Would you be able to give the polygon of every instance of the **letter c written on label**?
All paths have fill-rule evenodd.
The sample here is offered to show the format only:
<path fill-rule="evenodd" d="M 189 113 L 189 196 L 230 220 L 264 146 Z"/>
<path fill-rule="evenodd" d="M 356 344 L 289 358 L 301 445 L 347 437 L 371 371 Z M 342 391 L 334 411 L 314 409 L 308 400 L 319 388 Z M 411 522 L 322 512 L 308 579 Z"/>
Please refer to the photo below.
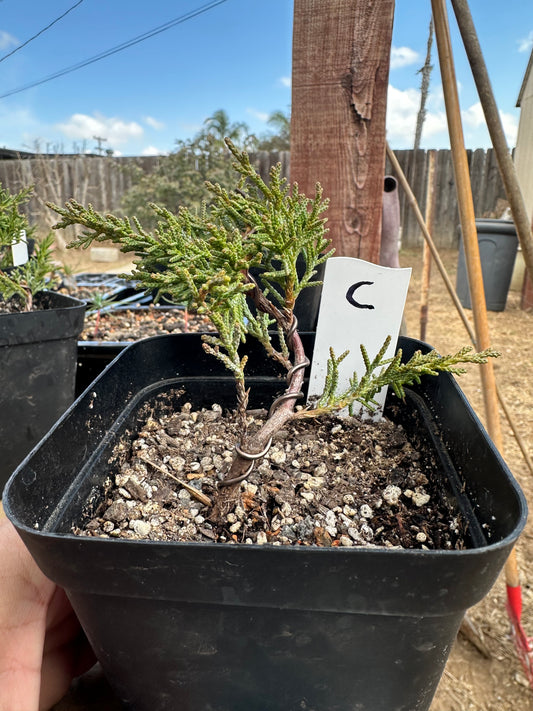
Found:
<path fill-rule="evenodd" d="M 346 298 L 349 303 L 353 306 L 357 308 L 364 309 L 374 309 L 375 307 L 370 304 L 365 304 L 359 303 L 354 297 L 354 293 L 362 286 L 367 285 L 371 285 L 375 282 L 369 281 L 360 281 L 355 283 L 350 286 L 346 293 Z"/>

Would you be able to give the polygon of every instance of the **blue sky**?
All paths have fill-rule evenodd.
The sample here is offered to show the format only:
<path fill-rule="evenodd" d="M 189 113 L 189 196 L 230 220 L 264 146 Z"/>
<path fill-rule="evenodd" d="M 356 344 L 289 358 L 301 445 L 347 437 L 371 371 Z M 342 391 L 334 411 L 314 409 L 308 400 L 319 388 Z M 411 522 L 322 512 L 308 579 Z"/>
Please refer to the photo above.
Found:
<path fill-rule="evenodd" d="M 192 137 L 214 110 L 225 109 L 232 121 L 243 121 L 259 136 L 268 130 L 266 120 L 272 111 L 290 109 L 293 0 L 127 0 L 0 0 L 0 94 L 7 94 L 103 53 L 171 21 L 184 19 L 171 28 L 115 54 L 63 76 L 0 99 L 0 147 L 32 151 L 38 141 L 42 149 L 69 152 L 78 147 L 94 150 L 96 135 L 108 139 L 103 145 L 123 156 L 170 152 L 177 139 Z M 470 6 L 510 145 L 514 146 L 519 116 L 516 102 L 533 43 L 533 2 L 524 0 L 471 0 Z M 431 6 L 430 0 L 396 0 L 388 106 L 387 135 L 393 148 L 412 148 L 421 77 L 416 73 L 424 62 Z M 449 10 L 466 141 L 468 148 L 488 147 L 490 143 L 475 88 L 450 6 Z M 443 149 L 449 146 L 435 43 L 430 96 L 422 147 Z M 23 48 L 21 45 L 79 2 L 76 7 Z M 203 9 L 199 14 L 186 20 L 188 14 Z"/>

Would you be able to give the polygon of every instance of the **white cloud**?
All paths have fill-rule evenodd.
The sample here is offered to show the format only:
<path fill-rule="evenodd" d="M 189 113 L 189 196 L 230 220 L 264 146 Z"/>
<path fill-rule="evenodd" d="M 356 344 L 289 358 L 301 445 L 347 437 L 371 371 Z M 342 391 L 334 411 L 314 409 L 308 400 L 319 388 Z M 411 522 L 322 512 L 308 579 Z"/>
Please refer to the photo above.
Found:
<path fill-rule="evenodd" d="M 156 130 L 161 130 L 165 128 L 165 124 L 150 116 L 147 116 L 143 118 L 143 119 L 146 124 L 152 128 Z"/>
<path fill-rule="evenodd" d="M 164 151 L 155 147 L 155 146 L 150 145 L 145 147 L 142 151 L 141 155 L 146 156 L 168 155 L 168 151 Z"/>
<path fill-rule="evenodd" d="M 270 115 L 269 113 L 262 112 L 252 108 L 247 108 L 246 111 L 248 114 L 261 121 L 266 122 L 267 122 Z"/>
<path fill-rule="evenodd" d="M 292 84 L 292 80 L 291 77 L 280 77 L 279 82 L 281 85 L 285 87 L 290 88 Z"/>
<path fill-rule="evenodd" d="M 416 89 L 412 88 L 404 90 L 399 90 L 390 84 L 388 89 L 387 110 L 387 136 L 389 141 L 408 146 L 413 145 L 416 117 L 419 106 L 419 93 Z"/>
<path fill-rule="evenodd" d="M 435 137 L 442 135 L 445 139 L 446 145 L 448 141 L 447 124 L 447 119 L 444 111 L 440 111 L 438 112 L 428 112 L 425 119 L 422 133 L 423 139 L 427 139 L 430 137 Z"/>
<path fill-rule="evenodd" d="M 512 148 L 516 146 L 516 142 L 518 133 L 518 120 L 514 115 L 500 111 L 500 116 L 507 141 L 509 147 Z"/>
<path fill-rule="evenodd" d="M 473 128 L 478 128 L 485 125 L 485 120 L 483 110 L 480 102 L 475 103 L 467 109 L 462 111 L 462 119 L 466 127 Z"/>
<path fill-rule="evenodd" d="M 465 129 L 465 133 L 470 129 L 483 129 L 483 133 L 479 133 L 480 147 L 486 146 L 490 148 L 490 139 L 481 103 L 477 102 L 461 113 Z M 515 147 L 518 130 L 518 123 L 517 119 L 513 114 L 500 111 L 500 118 L 507 142 L 510 147 Z"/>
<path fill-rule="evenodd" d="M 116 117 L 106 117 L 96 113 L 91 116 L 84 114 L 74 114 L 64 123 L 57 124 L 57 128 L 66 136 L 73 139 L 79 139 L 94 140 L 94 136 L 99 136 L 106 139 L 106 146 L 113 148 L 117 145 L 125 143 L 134 138 L 138 138 L 142 136 L 144 132 L 142 127 L 137 123 L 133 121 L 128 122 Z"/>
<path fill-rule="evenodd" d="M 417 116 L 420 106 L 420 92 L 414 88 L 400 90 L 389 84 L 387 106 L 387 137 L 390 143 L 402 148 L 412 148 L 414 141 Z M 435 138 L 442 134 L 445 138 L 447 126 L 445 113 L 442 109 L 442 104 L 438 92 L 435 96 L 430 92 L 426 107 L 426 115 L 423 128 L 423 144 L 428 144 L 427 138 Z"/>
<path fill-rule="evenodd" d="M 533 48 L 533 29 L 526 37 L 522 38 L 517 41 L 518 45 L 518 52 L 527 52 Z"/>
<path fill-rule="evenodd" d="M 396 69 L 411 65 L 417 62 L 419 58 L 419 54 L 414 50 L 408 47 L 395 47 L 393 46 L 391 50 L 390 69 Z"/>
<path fill-rule="evenodd" d="M 4 51 L 16 46 L 19 45 L 19 40 L 13 36 L 6 32 L 0 30 L 0 50 Z"/>
<path fill-rule="evenodd" d="M 393 147 L 405 149 L 412 148 L 414 141 L 416 121 L 420 103 L 420 92 L 413 88 L 399 90 L 389 84 L 387 112 L 387 138 Z M 449 138 L 446 114 L 441 86 L 437 86 L 429 94 L 426 106 L 427 111 L 422 132 L 422 148 L 449 148 Z M 476 102 L 461 112 L 465 143 L 468 148 L 489 148 L 491 143 L 481 103 Z M 509 147 L 515 147 L 518 128 L 518 118 L 511 113 L 500 112 L 500 117 Z"/>

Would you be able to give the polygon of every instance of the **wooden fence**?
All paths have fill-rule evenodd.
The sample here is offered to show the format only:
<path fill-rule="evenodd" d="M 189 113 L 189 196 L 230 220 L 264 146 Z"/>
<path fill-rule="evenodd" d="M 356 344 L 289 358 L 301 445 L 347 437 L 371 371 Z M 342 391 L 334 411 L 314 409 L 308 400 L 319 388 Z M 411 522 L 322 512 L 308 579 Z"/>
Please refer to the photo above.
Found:
<path fill-rule="evenodd" d="M 40 155 L 28 158 L 0 160 L 0 183 L 13 191 L 30 184 L 35 185 L 35 193 L 26 210 L 32 224 L 38 225 L 40 229 L 47 230 L 56 222 L 56 215 L 45 206 L 50 201 L 60 205 L 72 197 L 84 204 L 90 203 L 99 211 L 116 211 L 120 206 L 122 196 L 132 184 L 132 166 L 138 166 L 149 174 L 163 157 L 120 158 L 76 155 L 55 157 Z M 458 243 L 458 212 L 450 150 L 436 151 L 435 189 L 436 199 L 433 237 L 438 247 L 445 248 L 455 247 Z M 495 216 L 505 196 L 493 149 L 468 151 L 476 217 Z M 408 177 L 423 213 L 424 212 L 427 181 L 428 151 L 418 150 L 415 156 L 412 150 L 395 151 L 402 168 Z M 416 247 L 422 243 L 423 238 L 401 188 L 399 192 L 402 230 L 402 244 L 406 247 Z M 271 165 L 281 160 L 284 175 L 288 176 L 290 154 L 286 152 L 260 152 L 254 156 L 256 166 L 263 178 L 267 176 Z M 392 174 L 390 167 L 387 163 L 386 172 Z"/>
<path fill-rule="evenodd" d="M 458 226 L 459 219 L 452 159 L 450 150 L 435 151 L 435 203 L 432 236 L 437 246 L 443 248 L 457 247 L 459 240 Z M 506 203 L 504 188 L 493 149 L 486 150 L 478 149 L 473 151 L 467 151 L 475 213 L 476 217 L 499 217 Z M 425 210 L 428 173 L 429 151 L 394 151 L 416 197 L 423 214 Z M 402 245 L 409 247 L 422 245 L 423 237 L 404 193 L 400 188 L 399 192 L 402 232 Z M 394 175 L 387 160 L 386 172 Z"/>

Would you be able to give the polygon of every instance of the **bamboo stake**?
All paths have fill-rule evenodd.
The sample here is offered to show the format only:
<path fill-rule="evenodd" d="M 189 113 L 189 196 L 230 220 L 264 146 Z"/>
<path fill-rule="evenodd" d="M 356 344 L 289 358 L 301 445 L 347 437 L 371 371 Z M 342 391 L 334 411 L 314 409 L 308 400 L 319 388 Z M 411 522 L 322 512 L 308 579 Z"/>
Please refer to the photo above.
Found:
<path fill-rule="evenodd" d="M 387 143 L 387 155 L 400 184 L 405 193 L 408 202 L 415 215 L 429 250 L 443 280 L 447 290 L 455 306 L 473 345 L 477 347 L 475 333 L 470 323 L 466 312 L 457 296 L 456 291 L 429 231 L 415 196 L 403 171 L 394 153 Z M 519 432 L 501 391 L 497 386 L 498 399 L 506 417 L 529 470 L 533 475 L 533 462 L 529 456 L 525 443 Z"/>
<path fill-rule="evenodd" d="M 429 294 L 431 271 L 431 252 L 425 239 L 423 247 L 422 281 L 421 286 L 420 313 L 420 340 L 425 341 L 428 320 L 429 300 Z M 433 224 L 433 218 L 435 198 L 435 150 L 430 150 L 429 155 L 425 217 L 425 223 L 431 232 Z"/>
<path fill-rule="evenodd" d="M 491 139 L 496 155 L 505 190 L 517 232 L 527 270 L 531 279 L 533 279 L 533 234 L 527 211 L 510 151 L 508 147 L 499 112 L 497 107 L 488 73 L 471 14 L 466 0 L 452 0 L 452 4 L 465 49 L 470 65 Z"/>
<path fill-rule="evenodd" d="M 457 86 L 445 0 L 432 0 L 432 6 L 449 133 L 463 239 L 477 345 L 481 350 L 491 346 L 490 339 L 475 217 L 467 157 L 465 148 Z M 488 431 L 496 446 L 502 451 L 502 439 L 498 408 L 493 366 L 491 361 L 481 367 L 481 375 Z"/>
<path fill-rule="evenodd" d="M 432 7 L 450 140 L 467 268 L 477 344 L 482 349 L 490 346 L 490 339 L 484 290 L 469 172 L 465 149 L 457 87 L 446 5 L 446 0 L 432 0 Z M 528 676 L 528 680 L 533 687 L 533 676 L 529 643 L 521 624 L 521 593 L 515 547 L 513 548 L 505 565 L 505 570 L 507 593 L 507 608 L 520 660 Z M 489 367 L 482 367 L 481 371 L 488 432 L 499 451 L 503 453 L 503 442 L 497 403 L 497 392 L 492 363 L 488 363 Z"/>

